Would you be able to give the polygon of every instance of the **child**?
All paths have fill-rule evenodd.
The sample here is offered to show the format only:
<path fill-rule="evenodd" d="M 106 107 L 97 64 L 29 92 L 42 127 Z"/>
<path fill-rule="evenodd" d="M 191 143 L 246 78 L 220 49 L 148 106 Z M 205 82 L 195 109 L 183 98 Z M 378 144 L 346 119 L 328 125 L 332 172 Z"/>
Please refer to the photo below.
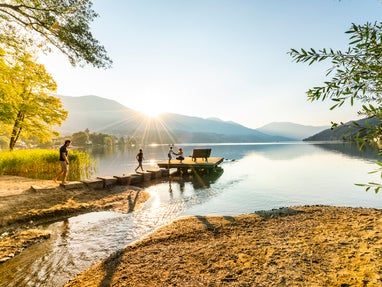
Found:
<path fill-rule="evenodd" d="M 175 154 L 173 150 L 173 148 L 171 145 L 168 152 L 168 162 L 169 164 L 172 158 L 172 154 Z"/>
<path fill-rule="evenodd" d="M 137 155 L 136 156 L 137 162 L 138 160 L 138 165 L 136 169 L 135 170 L 136 173 L 137 171 L 140 167 L 143 172 L 144 170 L 142 164 L 143 158 L 144 160 L 142 149 L 139 149 L 139 151 Z"/>

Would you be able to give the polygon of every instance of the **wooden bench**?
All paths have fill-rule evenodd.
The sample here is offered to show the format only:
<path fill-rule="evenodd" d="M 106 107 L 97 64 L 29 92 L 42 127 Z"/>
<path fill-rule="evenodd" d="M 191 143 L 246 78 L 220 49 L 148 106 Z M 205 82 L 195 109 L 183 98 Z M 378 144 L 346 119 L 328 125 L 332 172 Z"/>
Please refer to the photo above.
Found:
<path fill-rule="evenodd" d="M 192 156 L 192 160 L 196 162 L 196 159 L 199 158 L 204 158 L 206 162 L 208 161 L 208 157 L 210 157 L 211 151 L 211 149 L 194 149 L 191 158 Z"/>

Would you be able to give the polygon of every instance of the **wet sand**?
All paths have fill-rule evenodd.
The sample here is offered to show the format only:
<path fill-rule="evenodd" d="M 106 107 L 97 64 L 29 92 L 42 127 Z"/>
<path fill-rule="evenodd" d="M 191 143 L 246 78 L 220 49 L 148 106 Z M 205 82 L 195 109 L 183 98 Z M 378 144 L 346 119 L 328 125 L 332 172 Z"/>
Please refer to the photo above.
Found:
<path fill-rule="evenodd" d="M 236 216 L 194 216 L 184 217 L 158 229 L 146 237 L 93 266 L 69 282 L 66 286 L 262 286 L 382 286 L 382 210 L 377 209 L 322 206 L 299 206 Z M 13 237 L 37 244 L 48 235 L 35 233 L 33 227 L 45 220 L 58 220 L 63 217 L 90 210 L 121 209 L 132 197 L 138 198 L 136 207 L 147 199 L 145 192 L 125 189 L 96 192 L 89 190 L 78 190 L 68 191 L 57 189 L 53 192 L 34 192 L 29 189 L 32 184 L 49 185 L 53 183 L 16 177 L 0 177 L 0 224 L 1 244 Z M 0 247 L 1 255 L 5 256 L 12 244 L 2 244 Z"/>
<path fill-rule="evenodd" d="M 81 188 L 67 190 L 50 180 L 37 180 L 14 176 L 0 176 L 0 263 L 6 261 L 19 254 L 29 246 L 35 244 L 49 237 L 49 232 L 36 229 L 39 224 L 54 222 L 77 215 L 94 211 L 102 211 L 106 210 L 127 213 L 140 208 L 143 203 L 149 198 L 149 194 L 133 186 L 117 186 L 110 188 L 93 190 L 85 187 Z M 38 186 L 41 190 L 34 190 L 30 186 Z"/>
<path fill-rule="evenodd" d="M 303 206 L 286 208 L 252 214 L 229 217 L 197 217 L 193 216 L 179 219 L 168 225 L 161 228 L 142 240 L 130 246 L 84 272 L 65 286 L 254 286 L 382 286 L 382 211 L 375 209 L 320 206 Z"/>

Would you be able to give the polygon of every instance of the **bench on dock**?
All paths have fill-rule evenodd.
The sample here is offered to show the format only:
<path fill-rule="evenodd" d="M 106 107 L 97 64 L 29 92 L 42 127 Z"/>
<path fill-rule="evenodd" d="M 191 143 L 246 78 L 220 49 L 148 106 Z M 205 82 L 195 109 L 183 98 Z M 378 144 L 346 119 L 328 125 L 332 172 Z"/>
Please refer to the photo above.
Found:
<path fill-rule="evenodd" d="M 204 158 L 207 163 L 209 156 L 210 158 L 211 150 L 212 149 L 194 149 L 191 158 L 192 156 L 192 160 L 196 162 L 196 159 L 199 158 Z"/>

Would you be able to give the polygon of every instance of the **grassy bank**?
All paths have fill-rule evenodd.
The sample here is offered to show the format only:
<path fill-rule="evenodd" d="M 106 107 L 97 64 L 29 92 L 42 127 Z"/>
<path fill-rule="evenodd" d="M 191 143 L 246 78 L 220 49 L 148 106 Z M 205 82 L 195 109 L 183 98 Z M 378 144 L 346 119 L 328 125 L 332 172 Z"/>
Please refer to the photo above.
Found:
<path fill-rule="evenodd" d="M 11 175 L 20 176 L 37 179 L 50 179 L 54 177 L 61 168 L 59 163 L 57 150 L 39 149 L 34 149 L 32 150 L 16 150 L 11 152 L 9 151 L 0 151 L 0 175 Z M 68 176 L 68 180 L 78 180 L 90 177 L 94 169 L 94 162 L 92 162 L 88 153 L 81 151 L 71 150 L 69 154 L 70 169 Z"/>

